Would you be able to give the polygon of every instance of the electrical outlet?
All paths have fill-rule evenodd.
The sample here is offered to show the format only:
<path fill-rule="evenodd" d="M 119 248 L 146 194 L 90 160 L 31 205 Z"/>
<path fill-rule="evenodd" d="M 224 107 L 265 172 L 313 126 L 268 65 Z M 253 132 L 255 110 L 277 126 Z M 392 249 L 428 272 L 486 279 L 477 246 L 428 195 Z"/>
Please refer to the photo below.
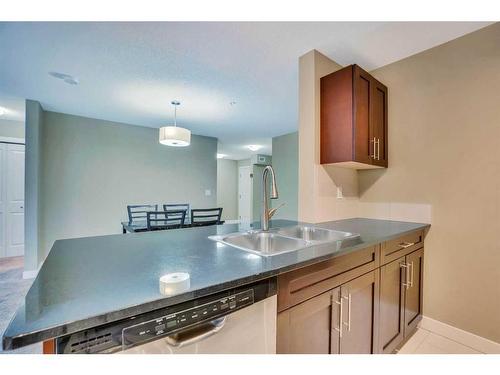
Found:
<path fill-rule="evenodd" d="M 342 188 L 343 187 L 339 186 L 337 188 L 337 199 L 343 199 L 343 195 Z"/>
<path fill-rule="evenodd" d="M 205 192 L 205 196 L 211 196 L 211 190 L 210 189 L 206 189 Z"/>

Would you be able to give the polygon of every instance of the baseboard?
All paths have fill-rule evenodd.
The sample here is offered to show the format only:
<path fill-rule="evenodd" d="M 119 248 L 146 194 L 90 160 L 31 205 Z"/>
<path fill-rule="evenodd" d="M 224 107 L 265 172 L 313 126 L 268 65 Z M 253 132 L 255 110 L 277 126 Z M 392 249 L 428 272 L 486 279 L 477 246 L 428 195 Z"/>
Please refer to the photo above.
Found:
<path fill-rule="evenodd" d="M 426 330 L 445 337 L 474 349 L 483 353 L 490 354 L 500 354 L 500 344 L 491 340 L 485 338 L 444 323 L 425 316 L 424 316 L 419 324 L 419 327 Z"/>
<path fill-rule="evenodd" d="M 23 271 L 22 277 L 24 278 L 22 279 L 34 279 L 37 275 L 39 271 L 39 269 L 35 270 Z"/>

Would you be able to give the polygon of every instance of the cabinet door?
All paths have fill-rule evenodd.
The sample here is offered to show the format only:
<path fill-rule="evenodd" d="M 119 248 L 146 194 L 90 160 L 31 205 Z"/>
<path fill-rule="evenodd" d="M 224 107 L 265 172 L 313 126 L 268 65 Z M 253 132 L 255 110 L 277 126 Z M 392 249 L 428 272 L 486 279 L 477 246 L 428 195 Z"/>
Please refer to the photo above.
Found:
<path fill-rule="evenodd" d="M 354 107 L 353 112 L 354 116 L 353 120 L 354 132 L 354 143 L 355 147 L 353 156 L 356 162 L 368 164 L 372 164 L 372 156 L 374 151 L 373 138 L 371 134 L 370 115 L 370 106 L 372 91 L 372 77 L 362 69 L 356 65 L 354 65 L 353 74 L 353 87 Z"/>
<path fill-rule="evenodd" d="M 405 301 L 405 337 L 411 334 L 421 319 L 422 313 L 422 303 L 423 281 L 423 268 L 424 250 L 423 248 L 406 256 L 406 263 L 409 268 L 407 274 L 408 276 L 406 282 L 409 284 L 406 290 Z"/>
<path fill-rule="evenodd" d="M 374 79 L 372 79 L 371 85 L 370 116 L 371 135 L 370 138 L 372 142 L 373 148 L 372 158 L 373 164 L 384 167 L 387 167 L 388 163 L 387 146 L 387 126 L 388 120 L 387 107 L 388 109 L 387 100 L 387 87 Z"/>
<path fill-rule="evenodd" d="M 381 267 L 380 270 L 380 309 L 379 341 L 379 353 L 392 353 L 396 348 L 404 339 L 404 303 L 405 293 L 404 280 L 405 270 L 402 266 L 406 265 L 404 256 L 396 260 Z"/>
<path fill-rule="evenodd" d="M 342 354 L 369 354 L 377 352 L 378 335 L 379 287 L 379 269 L 370 272 L 341 286 L 341 299 L 343 304 L 341 320 L 343 326 L 340 339 L 340 348 L 339 352 Z"/>
<path fill-rule="evenodd" d="M 330 354 L 330 337 L 332 314 L 331 308 L 332 300 L 332 293 L 329 291 L 278 314 L 277 333 L 277 353 L 302 354 Z"/>

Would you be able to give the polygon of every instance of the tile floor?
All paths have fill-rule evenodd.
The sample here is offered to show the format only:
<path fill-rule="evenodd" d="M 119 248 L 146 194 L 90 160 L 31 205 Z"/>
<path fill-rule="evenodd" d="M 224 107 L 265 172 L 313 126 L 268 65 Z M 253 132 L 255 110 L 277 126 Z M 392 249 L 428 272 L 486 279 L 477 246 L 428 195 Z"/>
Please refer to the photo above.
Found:
<path fill-rule="evenodd" d="M 421 328 L 418 328 L 417 332 L 413 335 L 399 351 L 398 354 L 480 354 L 482 353 L 465 345 Z"/>
<path fill-rule="evenodd" d="M 23 267 L 24 263 L 23 257 L 9 257 L 11 258 L 0 259 L 0 337 L 1 337 L 16 310 L 21 303 L 33 280 L 26 280 L 22 278 Z M 41 353 L 42 349 L 40 344 L 31 345 L 14 351 L 4 352 L 0 343 L 0 354 L 17 353 Z"/>

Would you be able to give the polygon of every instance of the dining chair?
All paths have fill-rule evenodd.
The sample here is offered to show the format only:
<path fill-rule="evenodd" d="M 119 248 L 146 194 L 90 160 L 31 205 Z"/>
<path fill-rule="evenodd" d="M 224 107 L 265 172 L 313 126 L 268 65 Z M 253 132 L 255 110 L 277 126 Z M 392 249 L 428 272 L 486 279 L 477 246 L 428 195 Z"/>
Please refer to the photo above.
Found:
<path fill-rule="evenodd" d="M 221 216 L 223 208 L 219 206 L 219 208 L 195 209 L 191 209 L 191 226 L 205 226 L 221 224 Z"/>
<path fill-rule="evenodd" d="M 185 225 L 186 210 L 171 210 L 167 211 L 146 212 L 147 222 L 147 231 L 169 229 L 174 229 L 181 228 Z"/>
<path fill-rule="evenodd" d="M 163 209 L 164 211 L 175 210 L 185 210 L 186 212 L 186 217 L 189 218 L 190 216 L 190 204 L 188 203 L 180 203 L 176 204 L 163 204 Z"/>
<path fill-rule="evenodd" d="M 145 221 L 147 218 L 147 213 L 153 211 L 157 211 L 158 207 L 158 205 L 127 205 L 127 210 L 128 214 L 129 222 L 130 223 L 137 221 Z"/>

